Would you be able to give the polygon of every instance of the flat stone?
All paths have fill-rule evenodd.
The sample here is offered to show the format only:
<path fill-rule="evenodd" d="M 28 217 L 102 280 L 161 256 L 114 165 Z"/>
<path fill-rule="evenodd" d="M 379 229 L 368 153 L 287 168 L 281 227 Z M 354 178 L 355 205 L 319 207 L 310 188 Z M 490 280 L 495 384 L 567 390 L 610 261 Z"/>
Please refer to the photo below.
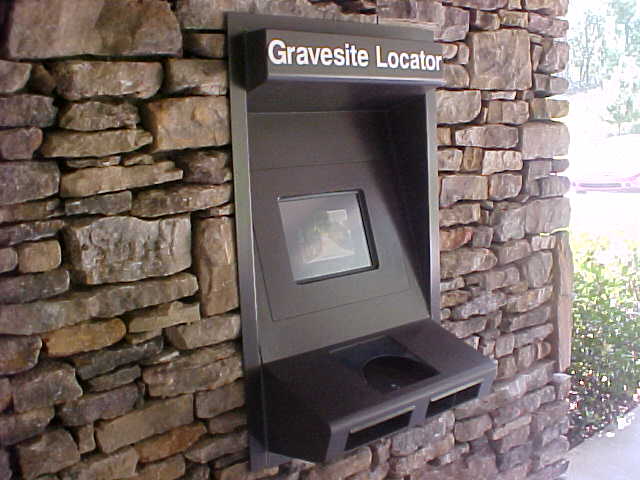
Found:
<path fill-rule="evenodd" d="M 454 433 L 457 442 L 467 442 L 479 438 L 494 425 L 489 415 L 482 415 L 475 418 L 458 421 L 455 426 Z"/>
<path fill-rule="evenodd" d="M 129 478 L 135 475 L 138 458 L 137 452 L 132 447 L 126 447 L 110 455 L 100 453 L 91 455 L 86 457 L 81 461 L 60 474 L 60 480 L 109 480 L 123 478 Z"/>
<path fill-rule="evenodd" d="M 123 163 L 124 166 L 147 165 L 151 165 L 155 163 L 154 158 L 152 155 L 141 153 L 132 153 L 134 154 L 127 155 L 124 160 Z"/>
<path fill-rule="evenodd" d="M 443 177 L 440 195 L 440 205 L 443 207 L 448 207 L 460 200 L 484 200 L 488 198 L 488 180 L 486 176 L 470 175 L 452 175 Z"/>
<path fill-rule="evenodd" d="M 66 200 L 64 204 L 65 215 L 92 215 L 99 214 L 109 216 L 131 211 L 132 201 L 132 194 L 129 190 L 116 193 L 100 195 L 72 200 Z"/>
<path fill-rule="evenodd" d="M 171 430 L 166 433 L 149 438 L 138 443 L 134 447 L 139 455 L 139 461 L 143 463 L 158 461 L 184 451 L 200 439 L 207 431 L 206 427 L 201 423 L 198 422 L 182 426 Z"/>
<path fill-rule="evenodd" d="M 505 294 L 499 291 L 496 292 L 486 292 L 466 303 L 455 308 L 453 312 L 453 318 L 457 320 L 464 320 L 476 315 L 486 315 L 497 311 L 508 302 Z"/>
<path fill-rule="evenodd" d="M 566 117 L 569 113 L 569 102 L 566 100 L 560 100 L 545 98 L 535 98 L 529 101 L 532 120 L 548 120 L 556 118 Z"/>
<path fill-rule="evenodd" d="M 480 113 L 481 107 L 481 100 L 480 91 L 476 90 L 453 91 L 449 90 L 438 90 L 436 93 L 437 107 L 437 122 L 440 124 L 447 124 L 466 123 L 472 121 Z"/>
<path fill-rule="evenodd" d="M 529 118 L 529 104 L 525 101 L 490 101 L 487 106 L 487 123 L 502 123 L 512 125 L 519 125 L 525 123 Z"/>
<path fill-rule="evenodd" d="M 140 165 L 128 167 L 117 166 L 111 167 L 82 169 L 75 172 L 63 175 L 61 182 L 60 196 L 65 197 L 85 197 L 102 193 L 137 188 L 182 179 L 182 171 L 176 168 L 172 161 L 163 161 L 152 165 Z"/>
<path fill-rule="evenodd" d="M 37 364 L 42 344 L 41 338 L 34 336 L 7 336 L 0 336 L 0 375 L 11 375 L 31 369 Z"/>
<path fill-rule="evenodd" d="M 165 76 L 164 91 L 171 94 L 208 95 L 226 95 L 228 87 L 227 72 L 227 62 L 220 60 L 194 59 L 168 59 L 165 64 Z"/>
<path fill-rule="evenodd" d="M 96 427 L 96 439 L 99 446 L 104 453 L 111 453 L 124 446 L 132 444 L 155 435 L 163 433 L 180 426 L 192 423 L 194 418 L 193 413 L 193 397 L 189 395 L 184 395 L 166 400 L 149 401 L 142 409 L 135 410 L 115 419 L 100 422 Z"/>
<path fill-rule="evenodd" d="M 505 316 L 500 327 L 503 331 L 511 332 L 543 324 L 549 321 L 551 314 L 551 308 L 548 304 L 541 307 L 522 314 L 510 315 Z"/>
<path fill-rule="evenodd" d="M 53 236 L 64 226 L 63 220 L 51 220 L 49 221 L 39 221 L 27 223 L 22 223 L 4 227 L 0 227 L 0 247 L 5 247 L 14 245 L 29 241 L 34 241 Z"/>
<path fill-rule="evenodd" d="M 81 354 L 72 358 L 72 361 L 81 379 L 86 380 L 111 371 L 120 366 L 130 363 L 139 361 L 157 354 L 162 351 L 163 343 L 162 337 L 157 337 L 147 342 L 137 345 L 123 345 L 90 353 Z"/>
<path fill-rule="evenodd" d="M 466 281 L 467 285 L 477 285 L 486 290 L 490 291 L 511 286 L 518 283 L 520 279 L 519 271 L 516 267 L 511 266 L 494 269 L 486 272 L 475 273 L 466 277 Z"/>
<path fill-rule="evenodd" d="M 72 437 L 65 429 L 58 429 L 47 432 L 36 438 L 23 443 L 17 446 L 17 454 L 23 478 L 27 480 L 33 479 L 43 474 L 56 473 L 63 469 L 76 463 L 80 460 L 80 454 Z"/>
<path fill-rule="evenodd" d="M 41 362 L 34 368 L 11 378 L 14 409 L 17 413 L 63 403 L 74 400 L 82 395 L 82 389 L 75 378 L 75 370 L 68 364 L 56 361 Z"/>
<path fill-rule="evenodd" d="M 489 249 L 477 249 L 464 247 L 451 252 L 443 252 L 441 255 L 441 278 L 451 278 L 463 275 L 477 271 L 489 270 L 495 266 L 497 262 L 496 256 Z"/>
<path fill-rule="evenodd" d="M 206 463 L 216 458 L 243 450 L 248 446 L 248 436 L 246 430 L 225 435 L 204 438 L 199 441 L 188 450 L 186 451 L 185 456 L 187 459 L 196 463 Z"/>
<path fill-rule="evenodd" d="M 431 416 L 423 426 L 415 427 L 395 435 L 391 439 L 390 454 L 396 456 L 405 456 L 415 452 L 419 449 L 434 441 L 442 440 L 452 429 L 455 421 L 454 415 L 450 410 L 444 413 L 436 416 Z"/>
<path fill-rule="evenodd" d="M 450 433 L 440 440 L 431 443 L 411 454 L 403 457 L 392 457 L 390 461 L 390 470 L 391 474 L 397 477 L 401 477 L 409 474 L 418 469 L 423 467 L 425 463 L 438 457 L 445 454 L 453 448 L 455 444 L 455 440 L 454 435 Z"/>
<path fill-rule="evenodd" d="M 518 128 L 501 125 L 481 125 L 479 126 L 470 126 L 461 128 L 455 132 L 455 141 L 457 145 L 464 146 L 473 146 L 487 148 L 502 148 L 507 149 L 515 147 L 518 143 Z"/>
<path fill-rule="evenodd" d="M 32 94 L 17 94 L 12 96 L 0 97 L 0 127 L 48 127 L 54 125 L 57 112 L 57 108 L 53 104 L 54 99 L 52 97 Z"/>
<path fill-rule="evenodd" d="M 238 307 L 239 303 L 235 247 L 235 231 L 233 219 L 226 217 L 201 220 L 195 224 L 194 241 L 194 266 L 200 287 L 200 303 L 203 316 L 211 316 L 226 312 Z"/>
<path fill-rule="evenodd" d="M 131 214 L 140 217 L 151 218 L 205 209 L 227 203 L 231 198 L 232 190 L 231 183 L 220 185 L 175 185 L 163 189 L 147 190 L 137 194 L 134 199 Z"/>
<path fill-rule="evenodd" d="M 134 333 L 152 331 L 169 327 L 181 324 L 197 322 L 201 321 L 199 304 L 187 304 L 178 301 L 152 308 L 139 312 L 135 312 L 127 316 L 127 327 L 129 332 Z"/>
<path fill-rule="evenodd" d="M 197 57 L 214 58 L 222 58 L 226 57 L 226 38 L 224 34 L 220 33 L 207 33 L 185 32 L 183 34 L 183 43 L 185 52 Z"/>
<path fill-rule="evenodd" d="M 229 202 L 229 203 L 215 207 L 209 208 L 195 213 L 195 216 L 199 218 L 209 218 L 216 217 L 214 218 L 234 216 L 235 211 L 235 206 L 233 202 Z"/>
<path fill-rule="evenodd" d="M 158 329 L 150 331 L 137 333 L 130 333 L 125 336 L 125 341 L 132 345 L 136 345 L 147 341 L 158 336 L 162 335 L 162 329 Z"/>
<path fill-rule="evenodd" d="M 463 158 L 463 154 L 461 150 L 453 148 L 448 148 L 444 149 L 439 149 L 437 153 L 438 159 L 438 170 L 441 171 L 455 172 L 460 170 L 462 164 Z"/>
<path fill-rule="evenodd" d="M 231 169 L 229 168 L 230 156 L 228 152 L 223 150 L 206 150 L 202 151 L 188 152 L 180 155 L 175 158 L 176 163 L 184 172 L 183 181 L 188 183 L 211 184 L 220 184 L 228 182 L 232 179 Z"/>
<path fill-rule="evenodd" d="M 61 264 L 61 248 L 58 240 L 43 240 L 45 241 L 26 243 L 17 246 L 17 252 L 19 260 L 18 267 L 20 273 L 30 273 L 43 272 L 55 269 Z"/>
<path fill-rule="evenodd" d="M 491 13 L 483 11 L 477 10 L 473 10 L 471 13 L 471 25 L 474 29 L 479 30 L 498 30 L 501 24 L 499 15 L 496 13 Z"/>
<path fill-rule="evenodd" d="M 372 18 L 358 18 L 369 16 L 361 15 L 349 15 L 343 14 L 338 6 L 333 4 L 312 4 L 303 0 L 244 0 L 240 1 L 226 0 L 217 3 L 205 2 L 198 0 L 178 0 L 176 4 L 176 14 L 183 29 L 206 29 L 223 30 L 225 26 L 225 12 L 232 11 L 276 15 L 285 15 L 298 17 L 319 18 L 329 20 L 347 20 L 359 22 L 373 22 Z"/>
<path fill-rule="evenodd" d="M 507 302 L 506 311 L 512 313 L 521 313 L 533 310 L 550 300 L 552 295 L 552 286 L 546 286 L 541 288 L 529 290 L 523 293 L 509 296 Z"/>
<path fill-rule="evenodd" d="M 174 55 L 181 53 L 181 35 L 177 20 L 166 3 L 149 0 L 93 0 L 86 2 L 79 0 L 18 0 L 9 17 L 6 51 L 10 58 L 50 58 L 82 55 L 113 56 Z"/>
<path fill-rule="evenodd" d="M 468 11 L 463 9 L 450 7 L 445 7 L 443 20 L 434 33 L 434 38 L 436 41 L 451 42 L 461 40 L 465 38 L 469 30 L 470 17 Z"/>
<path fill-rule="evenodd" d="M 4 277 L 0 278 L 0 303 L 5 304 L 20 303 L 24 303 L 47 298 L 61 294 L 67 291 L 70 285 L 70 279 L 69 272 L 64 269 L 57 269 L 48 272 L 18 275 L 20 276 Z"/>
<path fill-rule="evenodd" d="M 516 197 L 521 191 L 523 181 L 521 175 L 518 174 L 502 173 L 490 175 L 489 182 L 489 200 L 498 201 Z"/>
<path fill-rule="evenodd" d="M 243 406 L 245 403 L 245 391 L 243 382 L 236 382 L 211 391 L 197 392 L 195 400 L 196 415 L 200 418 L 208 418 L 215 417 L 221 414 Z"/>
<path fill-rule="evenodd" d="M 78 446 L 78 449 L 81 454 L 87 453 L 93 451 L 96 447 L 94 433 L 94 429 L 93 424 L 90 424 L 71 429 L 75 440 Z"/>
<path fill-rule="evenodd" d="M 139 280 L 148 277 L 172 275 L 191 266 L 191 246 L 190 217 L 185 215 L 153 221 L 146 221 L 130 217 L 121 216 L 100 218 L 96 220 L 85 220 L 70 224 L 64 231 L 66 255 L 71 267 L 72 275 L 80 282 L 90 285 L 105 283 L 124 282 Z"/>
<path fill-rule="evenodd" d="M 565 16 L 568 11 L 568 0 L 522 0 L 524 8 L 531 11 L 536 11 L 545 14 L 555 16 Z"/>
<path fill-rule="evenodd" d="M 522 270 L 524 278 L 528 280 L 530 288 L 539 288 L 545 285 L 550 280 L 553 264 L 553 254 L 550 252 L 537 252 L 522 262 L 520 266 Z"/>
<path fill-rule="evenodd" d="M 527 30 L 532 33 L 555 38 L 561 38 L 566 37 L 569 25 L 567 20 L 555 18 L 544 15 L 540 15 L 533 12 L 529 12 L 529 21 L 527 26 Z"/>
<path fill-rule="evenodd" d="M 501 245 L 496 245 L 492 247 L 498 259 L 498 265 L 504 265 L 521 259 L 530 255 L 532 251 L 531 246 L 526 239 L 509 240 Z"/>
<path fill-rule="evenodd" d="M 440 230 L 439 234 L 440 240 L 440 251 L 449 251 L 454 250 L 470 242 L 474 233 L 474 229 L 470 227 L 460 227 L 446 230 Z"/>
<path fill-rule="evenodd" d="M 32 67 L 30 63 L 13 62 L 4 60 L 0 60 L 0 94 L 8 94 L 13 93 L 25 87 L 29 79 Z"/>
<path fill-rule="evenodd" d="M 92 392 L 100 392 L 114 389 L 121 386 L 126 385 L 131 383 L 141 376 L 141 368 L 137 364 L 132 366 L 124 367 L 111 373 L 90 379 L 87 381 L 89 388 Z"/>
<path fill-rule="evenodd" d="M 568 128 L 564 123 L 556 122 L 550 122 L 532 121 L 525 124 L 520 127 L 521 149 L 524 159 L 549 158 L 560 155 L 566 155 L 568 152 L 569 140 L 569 133 Z"/>
<path fill-rule="evenodd" d="M 185 325 L 180 325 L 168 328 L 165 333 L 170 343 L 175 347 L 179 349 L 192 349 L 210 345 L 238 338 L 240 335 L 240 316 L 237 314 L 227 314 L 203 319 L 201 321 L 192 323 Z"/>
<path fill-rule="evenodd" d="M 153 138 L 150 133 L 140 129 L 122 129 L 97 132 L 81 132 L 55 131 L 48 133 L 41 148 L 41 152 L 44 157 L 102 157 L 135 150 L 152 142 Z"/>
<path fill-rule="evenodd" d="M 153 147 L 154 151 L 161 151 L 212 146 L 219 146 L 228 144 L 230 140 L 229 115 L 228 99 L 224 97 L 185 97 L 183 98 L 172 98 L 155 101 L 145 104 L 146 124 L 154 136 L 154 142 Z"/>
<path fill-rule="evenodd" d="M 101 419 L 112 419 L 123 415 L 133 410 L 139 397 L 138 387 L 134 384 L 121 387 L 107 392 L 86 394 L 74 401 L 68 402 L 58 409 L 58 416 L 65 426 L 79 426 L 89 424 Z"/>
<path fill-rule="evenodd" d="M 479 10 L 496 10 L 507 6 L 507 0 L 452 0 L 451 3 L 456 6 L 478 9 Z"/>
<path fill-rule="evenodd" d="M 0 182 L 5 186 L 0 192 L 0 205 L 9 205 L 44 198 L 57 193 L 60 180 L 60 172 L 56 162 L 30 161 L 15 161 L 17 162 L 0 163 Z"/>
<path fill-rule="evenodd" d="M 7 160 L 11 160 L 28 159 L 32 158 L 33 154 L 41 145 L 43 137 L 42 130 L 35 127 L 29 127 L 25 128 L 17 128 L 4 130 L 0 131 L 0 158 Z"/>
<path fill-rule="evenodd" d="M 115 96 L 131 98 L 149 98 L 156 94 L 162 83 L 162 64 L 152 62 L 116 62 L 84 61 L 76 60 L 56 63 L 53 67 L 53 73 L 56 79 L 58 93 L 67 100 L 79 100 L 102 96 Z"/>
<path fill-rule="evenodd" d="M 143 378 L 148 387 L 149 395 L 164 397 L 185 393 L 190 393 L 203 390 L 212 390 L 233 382 L 243 376 L 242 361 L 239 355 L 233 355 L 218 361 L 203 365 L 198 368 L 170 370 L 164 372 L 156 370 L 144 370 Z"/>
<path fill-rule="evenodd" d="M 480 204 L 476 203 L 472 204 L 461 204 L 455 205 L 449 208 L 440 209 L 439 222 L 441 227 L 447 227 L 459 224 L 468 224 L 480 221 L 481 215 L 481 211 Z"/>
<path fill-rule="evenodd" d="M 478 336 L 472 337 L 472 335 L 484 331 L 488 321 L 486 317 L 477 317 L 468 320 L 456 321 L 445 321 L 441 323 L 442 327 L 460 339 L 465 339 L 465 342 L 469 341 L 472 348 L 477 349 Z"/>
<path fill-rule="evenodd" d="M 56 198 L 40 201 L 35 201 L 2 207 L 0 207 L 0 223 L 12 223 L 28 221 L 41 220 L 62 216 L 64 213 L 62 209 L 60 200 Z"/>
<path fill-rule="evenodd" d="M 549 177 L 543 178 L 538 181 L 540 189 L 540 198 L 546 198 L 562 196 L 569 192 L 571 185 L 571 180 L 567 177 L 554 175 Z"/>
<path fill-rule="evenodd" d="M 99 167 L 106 167 L 119 165 L 121 163 L 122 159 L 120 155 L 111 155 L 111 156 L 95 158 L 65 159 L 65 165 L 70 168 L 77 169 Z"/>
<path fill-rule="evenodd" d="M 91 315 L 90 306 L 80 298 L 72 296 L 57 299 L 43 300 L 25 304 L 0 305 L 0 333 L 14 335 L 29 335 L 46 332 L 74 324 L 89 319 Z"/>
<path fill-rule="evenodd" d="M 220 415 L 209 420 L 207 426 L 209 433 L 214 434 L 223 434 L 230 433 L 236 430 L 240 427 L 244 427 L 247 423 L 247 416 L 245 412 L 241 411 L 233 411 L 231 412 Z"/>
<path fill-rule="evenodd" d="M 522 154 L 520 152 L 511 150 L 488 150 L 484 152 L 482 163 L 482 175 L 488 175 L 509 170 L 521 170 L 523 166 Z"/>
<path fill-rule="evenodd" d="M 548 199 L 534 200 L 527 205 L 526 232 L 530 234 L 549 233 L 557 229 L 567 227 L 569 224 L 571 210 L 569 198 L 557 197 Z"/>
<path fill-rule="evenodd" d="M 71 103 L 67 105 L 61 110 L 58 123 L 59 127 L 70 130 L 83 131 L 93 131 L 124 127 L 134 127 L 140 120 L 137 109 L 133 104 L 126 102 L 115 102 L 88 101 L 80 103 Z"/>
<path fill-rule="evenodd" d="M 126 333 L 126 328 L 124 324 L 120 319 L 115 318 L 110 320 L 87 322 L 57 330 L 44 334 L 42 338 L 46 346 L 47 352 L 50 357 L 64 357 L 84 352 L 101 349 L 114 344 L 123 338 Z"/>
<path fill-rule="evenodd" d="M 0 415 L 0 445 L 5 446 L 12 445 L 33 437 L 43 432 L 54 416 L 55 412 L 52 407 L 44 407 L 46 408 L 35 409 L 22 413 Z"/>

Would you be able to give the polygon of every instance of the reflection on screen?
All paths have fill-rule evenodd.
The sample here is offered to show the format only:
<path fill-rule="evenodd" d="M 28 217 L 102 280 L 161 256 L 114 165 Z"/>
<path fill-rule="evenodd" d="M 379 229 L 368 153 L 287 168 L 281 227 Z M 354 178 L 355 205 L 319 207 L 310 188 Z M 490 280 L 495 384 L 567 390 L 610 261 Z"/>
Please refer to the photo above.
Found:
<path fill-rule="evenodd" d="M 374 268 L 361 211 L 362 193 L 351 191 L 282 198 L 278 201 L 294 280 L 301 283 L 353 272 Z"/>

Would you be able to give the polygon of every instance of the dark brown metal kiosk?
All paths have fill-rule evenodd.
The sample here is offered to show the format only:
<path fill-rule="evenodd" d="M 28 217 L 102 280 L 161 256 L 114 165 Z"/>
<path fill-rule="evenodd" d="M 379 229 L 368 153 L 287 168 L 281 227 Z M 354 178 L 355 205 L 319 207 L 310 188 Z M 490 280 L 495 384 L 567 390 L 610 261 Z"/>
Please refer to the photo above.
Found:
<path fill-rule="evenodd" d="M 402 429 L 424 423 L 428 417 L 487 393 L 495 376 L 495 364 L 440 327 L 436 154 L 434 88 L 442 84 L 441 48 L 433 42 L 431 33 L 423 30 L 230 13 L 228 17 L 234 174 L 241 304 L 252 469 L 279 464 L 293 457 L 319 462 L 335 459 L 345 452 Z"/>

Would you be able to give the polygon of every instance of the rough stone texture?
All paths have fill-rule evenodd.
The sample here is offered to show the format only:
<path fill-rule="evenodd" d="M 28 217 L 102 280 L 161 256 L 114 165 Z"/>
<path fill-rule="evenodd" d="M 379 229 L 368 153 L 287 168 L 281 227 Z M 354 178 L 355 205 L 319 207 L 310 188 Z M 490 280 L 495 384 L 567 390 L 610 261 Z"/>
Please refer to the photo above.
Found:
<path fill-rule="evenodd" d="M 133 202 L 131 213 L 136 216 L 150 218 L 200 210 L 217 206 L 227 203 L 231 198 L 231 184 L 205 186 L 201 185 L 185 185 L 173 186 L 163 189 L 147 190 L 136 195 Z"/>
<path fill-rule="evenodd" d="M 505 29 L 491 32 L 472 32 L 468 35 L 467 40 L 471 53 L 468 66 L 469 70 L 471 88 L 490 90 L 524 90 L 530 88 L 532 84 L 531 73 L 532 69 L 529 36 L 526 31 Z"/>
<path fill-rule="evenodd" d="M 112 128 L 129 127 L 135 126 L 140 120 L 137 109 L 133 104 L 125 102 L 115 102 L 88 101 L 80 103 L 71 103 L 61 110 L 58 123 L 61 128 L 80 131 L 91 131 L 104 130 Z"/>
<path fill-rule="evenodd" d="M 171 430 L 166 433 L 149 438 L 138 443 L 134 447 L 139 455 L 139 460 L 141 463 L 154 462 L 182 452 L 187 449 L 200 439 L 207 431 L 203 424 L 198 422 L 189 425 L 185 425 Z"/>
<path fill-rule="evenodd" d="M 248 438 L 246 430 L 225 435 L 203 438 L 194 445 L 185 453 L 185 457 L 189 460 L 198 463 L 205 463 L 226 454 L 234 453 L 242 450 L 248 446 Z"/>
<path fill-rule="evenodd" d="M 216 33 L 206 33 L 184 32 L 183 34 L 184 48 L 186 52 L 198 57 L 213 58 L 222 58 L 226 57 L 226 38 L 224 34 Z"/>
<path fill-rule="evenodd" d="M 54 98 L 47 96 L 28 94 L 20 94 L 18 95 L 0 97 L 0 127 L 48 127 L 54 124 L 57 112 L 57 108 L 53 104 Z"/>
<path fill-rule="evenodd" d="M 528 234 L 549 233 L 560 228 L 567 227 L 569 223 L 570 211 L 570 203 L 568 198 L 551 198 L 550 199 L 538 200 L 533 201 L 527 205 L 526 230 Z"/>
<path fill-rule="evenodd" d="M 101 349 L 116 343 L 123 338 L 126 333 L 126 328 L 124 324 L 120 319 L 115 318 L 110 320 L 98 321 L 83 323 L 73 326 L 60 329 L 43 335 L 43 339 L 47 350 L 47 354 L 51 357 L 63 357 L 84 352 Z"/>
<path fill-rule="evenodd" d="M 529 118 L 529 106 L 527 102 L 523 101 L 493 101 L 488 104 L 487 111 L 487 123 L 502 123 L 514 125 L 519 125 L 525 123 Z"/>
<path fill-rule="evenodd" d="M 533 121 L 525 124 L 520 127 L 521 149 L 524 159 L 549 158 L 560 155 L 564 155 L 568 154 L 569 136 L 568 128 L 565 124 L 557 122 L 547 122 Z"/>
<path fill-rule="evenodd" d="M 31 369 L 37 364 L 42 344 L 40 337 L 32 336 L 23 337 L 21 336 L 2 336 L 0 339 L 0 375 L 11 375 Z"/>
<path fill-rule="evenodd" d="M 9 129 L 0 131 L 0 158 L 7 160 L 30 159 L 35 151 L 40 147 L 43 137 L 42 130 L 34 127 L 22 128 Z"/>
<path fill-rule="evenodd" d="M 196 394 L 195 402 L 196 414 L 198 418 L 211 418 L 244 405 L 245 401 L 245 393 L 243 384 L 240 382 L 236 382 L 211 391 L 200 392 Z"/>
<path fill-rule="evenodd" d="M 470 122 L 480 113 L 481 107 L 481 99 L 480 92 L 476 90 L 457 91 L 441 90 L 436 94 L 437 106 L 437 122 L 440 124 L 452 124 Z"/>
<path fill-rule="evenodd" d="M 141 376 L 141 368 L 137 365 L 126 367 L 124 367 L 115 371 L 114 372 L 90 379 L 87 382 L 91 391 L 96 392 L 100 392 L 114 389 L 121 386 L 129 384 Z"/>
<path fill-rule="evenodd" d="M 84 61 L 76 60 L 72 61 L 61 62 L 54 64 L 52 72 L 56 79 L 58 93 L 68 100 L 79 100 L 102 96 L 121 96 L 133 98 L 150 98 L 158 91 L 162 83 L 162 67 L 160 63 L 150 62 L 118 62 Z"/>
<path fill-rule="evenodd" d="M 195 224 L 194 243 L 194 254 L 195 262 L 194 266 L 200 287 L 200 303 L 203 316 L 216 315 L 237 308 L 239 304 L 236 263 L 234 221 L 227 217 L 200 220 Z"/>
<path fill-rule="evenodd" d="M 454 175 L 450 176 L 446 176 L 442 179 L 442 183 L 440 197 L 440 205 L 443 207 L 448 207 L 460 200 L 484 200 L 488 198 L 488 180 L 486 176 L 463 175 Z"/>
<path fill-rule="evenodd" d="M 177 301 L 171 303 L 152 308 L 139 312 L 131 314 L 127 316 L 127 327 L 128 331 L 133 333 L 142 332 L 146 332 L 181 324 L 197 322 L 201 321 L 199 304 L 186 304 Z"/>
<path fill-rule="evenodd" d="M 160 100 L 151 102 L 145 105 L 145 124 L 154 136 L 153 151 L 160 151 L 211 146 L 220 146 L 229 143 L 230 137 L 228 100 L 224 97 L 185 97 Z"/>
<path fill-rule="evenodd" d="M 13 471 L 11 470 L 9 453 L 5 450 L 3 448 L 0 452 L 0 477 L 8 479 L 12 478 Z"/>
<path fill-rule="evenodd" d="M 29 161 L 20 161 L 0 164 L 0 183 L 4 186 L 0 191 L 0 205 L 9 205 L 44 198 L 57 193 L 60 180 L 60 173 L 56 162 Z"/>
<path fill-rule="evenodd" d="M 179 349 L 192 349 L 214 344 L 238 338 L 240 334 L 240 316 L 236 314 L 228 314 L 219 316 L 207 318 L 200 321 L 186 325 L 180 325 L 168 328 L 166 334 L 168 341 L 175 347 Z"/>
<path fill-rule="evenodd" d="M 46 157 L 78 157 L 105 156 L 132 151 L 152 142 L 152 136 L 147 132 L 140 129 L 123 129 L 100 132 L 80 132 L 55 131 L 47 134 L 41 149 L 42 155 Z"/>
<path fill-rule="evenodd" d="M 182 94 L 197 95 L 226 95 L 228 86 L 226 61 L 218 60 L 190 59 L 169 59 L 165 64 L 165 83 L 164 89 L 167 93 L 174 94 L 178 93 Z"/>
<path fill-rule="evenodd" d="M 457 145 L 464 146 L 473 146 L 487 148 L 503 148 L 507 149 L 516 146 L 518 142 L 518 131 L 516 127 L 500 125 L 483 125 L 479 126 L 470 126 L 459 129 L 455 133 L 455 141 Z"/>
<path fill-rule="evenodd" d="M 13 403 L 15 412 L 24 412 L 35 409 L 72 401 L 82 395 L 82 389 L 76 380 L 74 368 L 65 363 L 54 361 L 43 361 L 34 368 L 11 378 L 11 383 L 13 394 Z"/>
<path fill-rule="evenodd" d="M 135 56 L 179 53 L 181 46 L 181 36 L 178 23 L 168 4 L 151 0 L 45 0 L 18 0 L 10 16 L 6 52 L 10 58 L 46 58 L 82 55 L 111 56 Z"/>
<path fill-rule="evenodd" d="M 474 234 L 474 229 L 470 227 L 461 227 L 448 230 L 440 230 L 440 251 L 449 251 L 454 250 L 470 242 Z"/>
<path fill-rule="evenodd" d="M 484 152 L 482 163 L 482 174 L 487 175 L 500 172 L 507 170 L 521 170 L 523 166 L 522 154 L 520 152 L 507 150 L 489 150 Z"/>
<path fill-rule="evenodd" d="M 101 453 L 90 455 L 77 464 L 61 473 L 60 480 L 107 480 L 132 477 L 135 473 L 138 460 L 138 455 L 133 448 L 129 447 L 117 451 L 111 455 L 106 455 Z"/>
<path fill-rule="evenodd" d="M 0 414 L 0 445 L 5 446 L 12 445 L 33 437 L 42 433 L 53 418 L 55 412 L 52 407 L 44 407 L 46 408 L 33 409 L 23 413 L 5 414 Z"/>
<path fill-rule="evenodd" d="M 65 429 L 58 429 L 44 433 L 39 437 L 21 444 L 17 446 L 17 451 L 19 462 L 23 477 L 26 480 L 32 479 L 44 474 L 55 473 L 63 469 L 76 463 L 80 460 L 80 454 L 74 441 L 70 434 Z"/>
<path fill-rule="evenodd" d="M 0 207 L 0 223 L 11 223 L 38 220 L 42 220 L 62 216 L 63 212 L 60 200 L 56 198 L 50 198 L 46 200 L 11 205 Z"/>
<path fill-rule="evenodd" d="M 58 267 L 61 262 L 61 249 L 58 240 L 46 240 L 44 241 L 20 244 L 17 248 L 18 266 L 20 273 L 32 273 L 49 271 Z"/>
<path fill-rule="evenodd" d="M 569 102 L 566 100 L 558 100 L 546 98 L 535 98 L 529 101 L 531 116 L 531 120 L 548 120 L 556 118 L 566 117 L 569 113 Z"/>
<path fill-rule="evenodd" d="M 496 201 L 508 199 L 515 197 L 520 193 L 522 186 L 522 176 L 518 174 L 513 174 L 504 173 L 500 174 L 496 174 L 491 176 L 489 180 L 489 190 L 488 199 Z"/>
<path fill-rule="evenodd" d="M 446 149 L 439 149 L 437 153 L 438 157 L 438 170 L 442 172 L 442 171 L 446 171 L 453 172 L 460 170 L 462 164 L 463 158 L 463 154 L 461 150 L 457 149 L 448 148 Z"/>
<path fill-rule="evenodd" d="M 138 280 L 147 277 L 171 275 L 191 266 L 191 247 L 190 220 L 188 216 L 182 216 L 152 221 L 146 221 L 128 217 L 117 216 L 77 222 L 71 224 L 64 230 L 66 251 L 74 277 L 83 283 L 91 285 L 107 283 Z"/>
<path fill-rule="evenodd" d="M 47 298 L 61 294 L 65 292 L 69 289 L 70 279 L 68 271 L 64 269 L 58 269 L 42 273 L 26 274 L 18 276 L 0 278 L 0 304 L 24 303 Z"/>
<path fill-rule="evenodd" d="M 58 409 L 58 415 L 65 426 L 78 426 L 90 424 L 99 419 L 111 419 L 124 415 L 133 409 L 138 399 L 139 392 L 136 385 L 128 385 L 117 389 L 101 393 L 86 394 L 77 400 L 65 403 L 62 407 Z"/>
<path fill-rule="evenodd" d="M 228 182 L 232 179 L 232 173 L 229 167 L 230 156 L 227 151 L 219 150 L 189 152 L 179 156 L 175 159 L 176 163 L 184 172 L 183 181 L 190 183 L 209 184 L 220 184 Z"/>
<path fill-rule="evenodd" d="M 247 424 L 247 415 L 242 411 L 233 411 L 231 412 L 220 415 L 209 420 L 207 426 L 209 433 L 214 434 L 218 434 L 229 433 Z"/>
<path fill-rule="evenodd" d="M 446 227 L 458 224 L 470 224 L 479 221 L 481 216 L 481 210 L 480 205 L 476 203 L 477 204 L 464 204 L 454 205 L 453 207 L 440 210 L 439 221 L 441 227 Z"/>
<path fill-rule="evenodd" d="M 32 67 L 29 63 L 12 62 L 4 60 L 0 60 L 0 94 L 8 94 L 13 93 L 23 88 L 29 79 Z"/>
<path fill-rule="evenodd" d="M 60 220 L 52 220 L 50 221 L 39 221 L 27 223 L 23 223 L 5 227 L 0 227 L 0 247 L 10 246 L 19 244 L 23 242 L 34 241 L 53 236 L 64 226 L 64 222 Z"/>
<path fill-rule="evenodd" d="M 441 278 L 451 278 L 477 271 L 488 270 L 492 268 L 496 265 L 497 260 L 494 254 L 488 249 L 461 248 L 452 252 L 443 252 L 441 255 Z"/>
<path fill-rule="evenodd" d="M 116 215 L 131 210 L 132 202 L 132 193 L 127 191 L 110 194 L 106 194 L 74 200 L 66 200 L 64 206 L 66 215 L 98 214 L 107 215 Z"/>
<path fill-rule="evenodd" d="M 117 418 L 99 423 L 96 427 L 96 440 L 102 451 L 108 454 L 124 446 L 129 445 L 154 435 L 160 434 L 180 426 L 193 422 L 193 397 L 189 395 L 184 395 L 172 399 L 150 402 L 144 407 Z"/>

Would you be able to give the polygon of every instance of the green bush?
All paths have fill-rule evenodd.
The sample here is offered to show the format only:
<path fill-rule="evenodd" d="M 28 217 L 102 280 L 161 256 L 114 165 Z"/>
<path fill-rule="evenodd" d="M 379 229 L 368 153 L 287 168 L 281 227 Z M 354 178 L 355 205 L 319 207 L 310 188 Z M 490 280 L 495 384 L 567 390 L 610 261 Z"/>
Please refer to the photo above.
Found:
<path fill-rule="evenodd" d="M 575 444 L 606 426 L 628 410 L 640 384 L 640 320 L 639 315 L 640 287 L 640 249 L 638 245 L 627 244 L 613 248 L 607 239 L 578 236 L 572 240 L 575 273 L 573 318 L 574 330 L 571 365 L 569 371 L 573 376 L 572 407 L 570 440 Z"/>

